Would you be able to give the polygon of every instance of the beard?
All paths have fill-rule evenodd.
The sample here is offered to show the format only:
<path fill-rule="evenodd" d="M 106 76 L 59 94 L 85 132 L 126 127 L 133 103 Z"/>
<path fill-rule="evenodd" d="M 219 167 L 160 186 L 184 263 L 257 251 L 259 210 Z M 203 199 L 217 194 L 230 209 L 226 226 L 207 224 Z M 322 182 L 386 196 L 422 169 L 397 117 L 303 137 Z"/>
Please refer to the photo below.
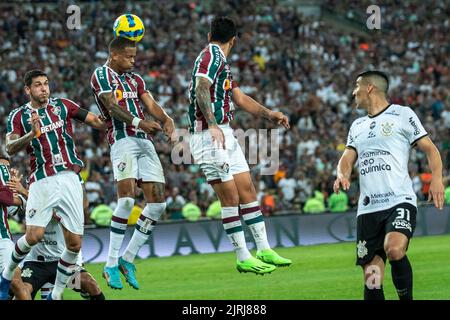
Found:
<path fill-rule="evenodd" d="M 44 97 L 44 95 L 31 95 L 31 98 L 35 101 L 36 101 L 41 104 L 43 104 L 47 102 L 48 100 L 49 95 L 47 93 Z"/>

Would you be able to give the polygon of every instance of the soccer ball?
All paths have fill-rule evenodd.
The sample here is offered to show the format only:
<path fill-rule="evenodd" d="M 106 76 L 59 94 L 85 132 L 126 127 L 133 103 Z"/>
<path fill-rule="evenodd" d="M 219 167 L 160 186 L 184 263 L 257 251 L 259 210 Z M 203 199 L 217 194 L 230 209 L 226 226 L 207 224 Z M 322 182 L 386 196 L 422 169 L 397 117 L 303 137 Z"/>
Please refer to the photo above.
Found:
<path fill-rule="evenodd" d="M 133 41 L 138 42 L 142 39 L 144 35 L 145 29 L 144 25 L 141 19 L 137 16 L 133 14 L 123 14 L 116 19 L 113 28 L 114 35 L 117 37 L 123 37 Z"/>

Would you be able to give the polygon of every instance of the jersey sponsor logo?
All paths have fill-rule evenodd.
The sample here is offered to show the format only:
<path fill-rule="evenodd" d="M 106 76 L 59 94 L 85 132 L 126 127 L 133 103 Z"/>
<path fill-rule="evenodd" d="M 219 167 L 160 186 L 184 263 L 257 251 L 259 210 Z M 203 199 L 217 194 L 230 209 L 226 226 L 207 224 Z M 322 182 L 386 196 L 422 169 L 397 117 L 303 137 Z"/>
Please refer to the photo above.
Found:
<path fill-rule="evenodd" d="M 27 269 L 22 270 L 21 277 L 24 278 L 31 278 L 33 272 L 34 271 L 29 268 L 25 268 Z"/>
<path fill-rule="evenodd" d="M 115 92 L 115 94 L 118 102 L 124 99 L 134 99 L 138 98 L 138 96 L 137 92 L 133 91 L 134 92 L 124 92 L 119 89 L 118 88 Z"/>
<path fill-rule="evenodd" d="M 363 258 L 368 254 L 368 250 L 366 246 L 367 241 L 362 241 L 360 240 L 357 245 L 357 254 L 359 258 Z"/>
<path fill-rule="evenodd" d="M 414 130 L 414 133 L 412 133 L 416 136 L 420 134 L 420 131 L 415 121 L 414 121 L 413 117 L 410 117 L 409 119 L 409 123 L 410 123 Z"/>
<path fill-rule="evenodd" d="M 368 196 L 365 197 L 363 201 L 363 205 L 366 206 L 370 203 L 370 204 L 374 205 L 381 204 L 389 203 L 391 198 L 395 196 L 395 193 L 393 192 L 389 192 L 385 193 L 382 193 L 370 194 L 370 197 Z"/>
<path fill-rule="evenodd" d="M 385 163 L 373 164 L 375 160 L 371 159 L 370 158 L 368 162 L 371 164 L 366 168 L 362 168 L 359 172 L 362 176 L 366 176 L 364 175 L 375 172 L 386 171 L 390 171 L 392 170 L 391 166 Z"/>
<path fill-rule="evenodd" d="M 379 156 L 390 155 L 392 154 L 388 151 L 381 150 L 377 150 L 375 151 L 369 151 L 362 153 L 360 157 L 361 159 L 374 157 Z"/>
<path fill-rule="evenodd" d="M 48 125 L 41 127 L 41 134 L 58 129 L 64 126 L 64 120 L 59 120 L 59 121 L 52 123 L 49 125 Z"/>
<path fill-rule="evenodd" d="M 53 240 L 43 239 L 40 241 L 40 243 L 45 245 L 48 246 L 56 246 L 58 245 L 57 241 Z"/>
<path fill-rule="evenodd" d="M 54 106 L 51 110 L 51 112 L 57 116 L 59 116 L 61 112 L 61 110 L 60 106 Z"/>
<path fill-rule="evenodd" d="M 393 221 L 392 224 L 395 229 L 406 229 L 412 232 L 412 228 L 411 223 L 406 220 L 402 219 L 397 219 Z"/>
<path fill-rule="evenodd" d="M 367 139 L 375 138 L 376 136 L 376 134 L 372 131 L 370 131 Z"/>
<path fill-rule="evenodd" d="M 382 126 L 382 130 L 381 131 L 384 136 L 388 136 L 392 135 L 393 131 L 393 129 L 394 123 L 391 123 L 387 122 L 380 125 Z"/>
<path fill-rule="evenodd" d="M 225 79 L 223 86 L 223 89 L 227 91 L 231 89 L 231 81 L 229 79 Z"/>
<path fill-rule="evenodd" d="M 370 198 L 369 196 L 365 196 L 363 200 L 363 205 L 366 206 L 370 204 Z"/>
<path fill-rule="evenodd" d="M 370 125 L 370 129 L 373 130 L 374 129 L 376 125 L 376 121 L 373 121 Z"/>
<path fill-rule="evenodd" d="M 399 113 L 394 110 L 390 111 L 389 111 L 385 113 L 385 115 L 389 115 L 400 116 L 400 113 Z"/>

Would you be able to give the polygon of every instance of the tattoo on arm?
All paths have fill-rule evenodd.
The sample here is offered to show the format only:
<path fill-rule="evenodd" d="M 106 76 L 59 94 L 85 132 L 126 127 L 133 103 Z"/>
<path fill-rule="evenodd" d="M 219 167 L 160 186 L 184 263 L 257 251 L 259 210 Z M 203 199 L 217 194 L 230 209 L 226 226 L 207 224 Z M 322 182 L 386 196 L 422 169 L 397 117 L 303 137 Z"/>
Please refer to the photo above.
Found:
<path fill-rule="evenodd" d="M 33 131 L 31 131 L 21 137 L 20 136 L 16 134 L 12 134 L 8 136 L 7 137 L 6 151 L 11 155 L 15 154 L 21 150 L 26 148 L 33 139 L 35 135 Z"/>
<path fill-rule="evenodd" d="M 101 96 L 100 94 L 100 99 L 105 107 L 107 108 L 111 116 L 112 117 L 120 121 L 124 122 L 128 124 L 131 124 L 134 117 L 127 111 L 125 110 L 119 105 L 114 101 L 113 96 L 112 94 L 102 94 Z"/>
<path fill-rule="evenodd" d="M 197 103 L 202 113 L 206 120 L 208 125 L 216 125 L 217 123 L 215 119 L 213 112 L 212 114 L 211 101 L 210 90 L 211 84 L 208 80 L 202 77 L 197 77 L 197 81 L 195 90 Z"/>
<path fill-rule="evenodd" d="M 261 105 L 259 105 L 260 107 L 258 111 L 258 115 L 264 118 L 269 119 L 270 119 L 270 113 L 271 111 L 267 108 Z"/>

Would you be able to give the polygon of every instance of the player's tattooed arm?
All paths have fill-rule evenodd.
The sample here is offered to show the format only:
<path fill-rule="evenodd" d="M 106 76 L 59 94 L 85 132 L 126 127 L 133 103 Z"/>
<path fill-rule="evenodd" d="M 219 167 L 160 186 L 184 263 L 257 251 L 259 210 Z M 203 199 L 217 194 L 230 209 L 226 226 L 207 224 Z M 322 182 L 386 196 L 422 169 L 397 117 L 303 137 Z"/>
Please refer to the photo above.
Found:
<path fill-rule="evenodd" d="M 211 101 L 210 90 L 211 84 L 206 78 L 202 77 L 196 77 L 196 85 L 195 90 L 197 103 L 207 123 L 209 132 L 210 132 L 212 139 L 212 143 L 217 142 L 218 147 L 223 147 L 221 148 L 226 149 L 225 142 L 225 137 L 223 132 L 217 124 L 211 106 Z"/>
<path fill-rule="evenodd" d="M 106 131 L 107 127 L 107 126 L 104 120 L 101 116 L 98 116 L 91 112 L 86 113 L 86 117 L 83 122 L 94 128 L 101 131 Z"/>
<path fill-rule="evenodd" d="M 31 117 L 30 121 L 32 128 L 32 130 L 26 134 L 22 136 L 18 135 L 19 134 L 12 133 L 6 136 L 6 150 L 9 155 L 13 155 L 22 150 L 26 148 L 29 144 L 35 137 L 39 137 L 41 133 L 40 128 L 41 130 L 40 120 L 39 116 L 34 112 Z"/>
<path fill-rule="evenodd" d="M 112 117 L 120 121 L 124 122 L 128 124 L 132 124 L 133 118 L 134 118 L 128 111 L 123 109 L 117 102 L 113 91 L 110 92 L 101 94 L 99 97 L 103 104 L 108 110 L 111 116 Z"/>
<path fill-rule="evenodd" d="M 287 129 L 290 127 L 288 117 L 281 112 L 277 111 L 273 111 L 267 108 L 259 103 L 249 96 L 245 94 L 237 87 L 232 90 L 232 98 L 233 102 L 243 110 L 249 113 L 269 120 L 281 125 Z"/>
<path fill-rule="evenodd" d="M 202 77 L 196 77 L 196 85 L 195 89 L 196 99 L 199 107 L 208 125 L 208 126 L 212 126 L 217 125 L 214 115 L 212 112 L 210 91 L 211 83 L 206 78 Z"/>
<path fill-rule="evenodd" d="M 159 121 L 163 124 L 163 128 L 162 128 L 164 132 L 171 142 L 176 142 L 178 139 L 176 135 L 175 128 L 175 124 L 173 120 L 160 105 L 156 102 L 151 94 L 146 92 L 140 96 L 140 98 L 146 109 L 150 115 Z"/>

